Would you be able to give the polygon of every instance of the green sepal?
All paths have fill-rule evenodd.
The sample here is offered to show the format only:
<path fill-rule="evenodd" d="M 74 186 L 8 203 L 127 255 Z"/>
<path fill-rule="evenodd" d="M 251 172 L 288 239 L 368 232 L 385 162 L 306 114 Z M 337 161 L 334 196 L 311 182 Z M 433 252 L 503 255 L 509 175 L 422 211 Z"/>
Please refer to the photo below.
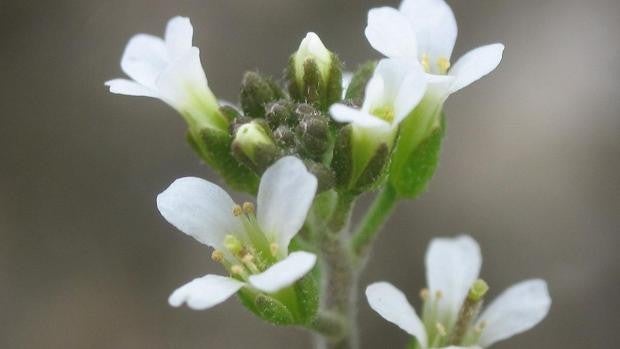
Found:
<path fill-rule="evenodd" d="M 299 323 L 287 307 L 278 300 L 270 296 L 253 290 L 246 287 L 244 287 L 237 293 L 238 297 L 243 305 L 257 316 L 266 321 L 275 325 L 295 325 Z"/>
<path fill-rule="evenodd" d="M 337 102 L 341 100 L 343 92 L 342 89 L 342 63 L 337 54 L 331 53 L 331 63 L 328 78 L 326 84 L 324 93 L 324 97 L 321 102 L 321 111 L 327 111 L 332 104 Z"/>
<path fill-rule="evenodd" d="M 187 135 L 187 140 L 192 147 L 204 161 L 218 173 L 222 176 L 228 185 L 235 190 L 254 194 L 257 190 L 259 180 L 258 176 L 245 166 L 237 161 L 232 155 L 230 149 L 232 140 L 229 134 L 215 129 L 206 128 L 201 130 L 189 131 Z"/>
<path fill-rule="evenodd" d="M 321 272 L 318 262 L 315 267 L 301 279 L 296 282 L 293 286 L 297 301 L 297 319 L 301 325 L 310 324 L 315 318 L 319 308 L 320 302 L 320 288 Z M 289 253 L 301 250 L 305 250 L 310 252 L 317 253 L 317 251 L 308 251 L 310 250 L 305 242 L 298 237 L 295 237 L 289 245 Z"/>
<path fill-rule="evenodd" d="M 353 127 L 350 125 L 346 125 L 339 130 L 335 143 L 333 153 L 333 158 L 331 164 L 332 169 L 334 170 L 336 187 L 340 189 L 346 189 L 352 179 L 353 171 L 353 156 L 352 147 Z"/>
<path fill-rule="evenodd" d="M 304 160 L 304 164 L 305 164 L 309 172 L 313 174 L 317 179 L 318 182 L 317 193 L 321 193 L 334 187 L 335 183 L 335 176 L 333 170 L 327 166 L 322 163 L 310 160 Z"/>
<path fill-rule="evenodd" d="M 433 128 L 427 136 L 411 149 L 407 149 L 406 144 L 401 142 L 401 137 L 406 137 L 407 125 L 405 120 L 405 128 L 401 129 L 400 135 L 394 151 L 392 166 L 390 168 L 389 180 L 397 192 L 399 196 L 403 198 L 414 199 L 425 191 L 438 166 L 443 138 L 445 134 L 445 119 L 441 113 L 439 126 Z"/>
<path fill-rule="evenodd" d="M 376 61 L 369 61 L 359 66 L 357 70 L 353 76 L 351 81 L 347 89 L 345 96 L 345 100 L 351 101 L 354 105 L 361 106 L 363 102 L 365 95 L 365 89 L 368 82 L 372 76 L 376 67 L 377 63 Z"/>
<path fill-rule="evenodd" d="M 319 68 L 314 59 L 307 59 L 303 65 L 304 72 L 303 77 L 302 96 L 307 103 L 315 104 L 319 104 L 323 85 L 323 83 L 319 69 Z"/>
<path fill-rule="evenodd" d="M 390 150 L 386 143 L 381 143 L 377 148 L 375 153 L 371 158 L 364 170 L 357 179 L 350 191 L 358 193 L 374 190 L 381 183 L 385 173 L 386 165 L 389 162 Z"/>

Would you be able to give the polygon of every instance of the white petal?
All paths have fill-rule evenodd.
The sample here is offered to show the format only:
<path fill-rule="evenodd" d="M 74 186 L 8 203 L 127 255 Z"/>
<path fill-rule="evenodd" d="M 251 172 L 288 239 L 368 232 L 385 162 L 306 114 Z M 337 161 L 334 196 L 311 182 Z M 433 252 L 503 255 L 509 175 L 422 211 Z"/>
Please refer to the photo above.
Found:
<path fill-rule="evenodd" d="M 193 28 L 189 19 L 189 18 L 177 16 L 170 20 L 167 25 L 165 35 L 165 43 L 170 54 L 171 58 L 180 56 L 192 47 Z"/>
<path fill-rule="evenodd" d="M 427 345 L 427 335 L 424 325 L 416 313 L 414 308 L 410 304 L 403 293 L 391 284 L 387 282 L 378 282 L 370 285 L 366 288 L 366 296 L 370 306 L 375 311 L 388 321 L 396 325 L 408 333 L 416 338 L 424 349 Z"/>
<path fill-rule="evenodd" d="M 335 121 L 343 123 L 350 123 L 356 126 L 367 128 L 373 128 L 377 127 L 384 128 L 389 128 L 390 126 L 387 122 L 375 116 L 363 111 L 341 104 L 333 104 L 330 108 L 330 114 Z"/>
<path fill-rule="evenodd" d="M 314 267 L 317 258 L 314 254 L 302 251 L 298 251 L 292 253 L 283 260 L 273 265 L 262 273 L 250 276 L 248 280 L 251 285 L 257 289 L 267 293 L 274 293 L 291 285 L 308 273 Z"/>
<path fill-rule="evenodd" d="M 171 306 L 178 307 L 185 303 L 191 308 L 195 310 L 202 310 L 210 308 L 226 300 L 245 285 L 243 282 L 227 277 L 216 275 L 207 275 L 202 277 L 197 278 L 175 290 L 170 296 L 168 301 Z"/>
<path fill-rule="evenodd" d="M 427 54 L 433 63 L 440 57 L 450 59 L 457 35 L 457 24 L 453 12 L 444 0 L 404 0 L 400 6 L 400 10 L 409 20 L 414 29 L 418 45 L 418 52 L 420 55 Z"/>
<path fill-rule="evenodd" d="M 427 84 L 426 75 L 421 66 L 417 62 L 413 64 L 401 61 L 396 61 L 392 63 L 397 65 L 396 71 L 400 76 L 400 80 L 394 104 L 395 115 L 393 124 L 398 125 L 404 118 L 408 116 L 419 103 L 425 95 Z"/>
<path fill-rule="evenodd" d="M 157 80 L 156 85 L 162 97 L 172 106 L 177 110 L 188 111 L 193 108 L 198 108 L 203 105 L 216 106 L 217 102 L 208 87 L 207 80 L 200 61 L 199 52 L 198 48 L 192 47 L 181 56 L 173 62 L 165 69 Z"/>
<path fill-rule="evenodd" d="M 151 89 L 155 90 L 155 82 L 159 74 L 164 70 L 168 63 L 169 59 L 166 47 L 162 39 L 148 34 L 138 34 L 131 38 L 126 47 L 121 60 L 121 67 L 123 71 L 135 81 Z"/>
<path fill-rule="evenodd" d="M 451 88 L 450 93 L 453 93 L 474 82 L 493 71 L 499 64 L 502 58 L 504 47 L 502 44 L 492 44 L 486 46 L 480 47 L 470 51 L 459 59 L 450 70 L 449 74 L 455 77 L 456 79 Z"/>
<path fill-rule="evenodd" d="M 157 98 L 158 96 L 156 92 L 137 83 L 133 81 L 125 79 L 112 79 L 114 80 L 107 81 L 104 85 L 108 86 L 111 93 L 133 96 L 141 96 L 152 97 Z"/>
<path fill-rule="evenodd" d="M 479 275 L 481 264 L 481 256 L 479 247 L 476 241 L 468 236 L 461 236 L 454 238 L 437 238 L 432 240 L 426 254 L 426 273 L 428 286 L 432 295 L 441 290 L 442 297 L 438 304 L 440 319 L 448 328 L 454 320 L 470 288 Z"/>
<path fill-rule="evenodd" d="M 490 305 L 482 314 L 479 321 L 484 321 L 486 325 L 478 343 L 484 347 L 489 346 L 498 341 L 509 338 L 514 335 L 525 331 L 531 328 L 541 321 L 548 313 L 551 303 L 551 299 L 548 291 L 546 282 L 538 279 L 521 282 L 509 288 L 505 291 L 494 301 Z"/>
<path fill-rule="evenodd" d="M 233 216 L 232 211 L 234 203 L 230 196 L 222 189 L 213 183 L 194 177 L 185 177 L 176 180 L 164 191 L 158 195 L 157 200 L 158 209 L 164 218 L 178 229 L 199 241 L 215 248 L 220 248 L 226 234 L 232 234 L 242 232 L 242 226 L 239 220 Z"/>
<path fill-rule="evenodd" d="M 280 249 L 286 252 L 290 241 L 299 231 L 302 227 L 312 204 L 317 187 L 317 178 L 309 172 L 302 161 L 292 156 L 287 156 L 282 158 L 266 170 L 261 179 L 257 196 L 257 219 L 260 226 L 267 235 L 277 239 Z"/>
<path fill-rule="evenodd" d="M 365 29 L 365 35 L 372 47 L 386 56 L 391 58 L 398 57 L 413 59 L 417 59 L 418 52 L 415 33 L 411 25 L 406 18 L 400 12 L 393 8 L 387 7 L 382 7 L 369 10 L 368 16 L 368 23 Z"/>

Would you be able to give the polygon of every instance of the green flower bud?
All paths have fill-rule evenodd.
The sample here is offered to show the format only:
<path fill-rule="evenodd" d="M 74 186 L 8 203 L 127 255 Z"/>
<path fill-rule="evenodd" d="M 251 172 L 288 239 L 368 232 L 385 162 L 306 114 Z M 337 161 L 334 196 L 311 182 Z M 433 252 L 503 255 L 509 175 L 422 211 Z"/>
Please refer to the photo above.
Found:
<path fill-rule="evenodd" d="M 323 44 L 318 36 L 314 33 L 308 33 L 302 41 L 298 50 L 291 57 L 287 70 L 287 77 L 289 81 L 289 92 L 292 98 L 300 102 L 318 103 L 322 110 L 325 110 L 333 103 L 341 99 L 342 91 L 342 72 L 341 63 L 337 56 L 328 50 Z"/>
<path fill-rule="evenodd" d="M 309 157 L 315 160 L 320 160 L 323 156 L 330 146 L 330 141 L 329 124 L 328 120 L 325 116 L 318 114 L 306 114 L 299 122 L 297 129 L 298 149 L 301 154 Z"/>
<path fill-rule="evenodd" d="M 297 122 L 296 121 L 293 111 L 294 107 L 294 103 L 289 100 L 284 99 L 268 104 L 266 108 L 266 119 L 269 124 L 272 128 L 276 128 L 280 125 L 291 125 Z"/>
<path fill-rule="evenodd" d="M 289 126 L 285 125 L 279 125 L 273 133 L 274 139 L 278 145 L 283 148 L 293 148 L 295 145 L 295 134 Z"/>
<path fill-rule="evenodd" d="M 321 193 L 334 187 L 335 183 L 335 175 L 332 169 L 322 163 L 309 160 L 304 161 L 304 162 L 309 171 L 317 178 L 318 184 L 317 193 Z"/>
<path fill-rule="evenodd" d="M 268 126 L 261 119 L 256 119 L 251 122 L 241 125 L 236 131 L 234 140 L 232 144 L 232 151 L 236 158 L 257 173 L 261 173 L 279 157 L 279 150 L 276 145 L 270 134 Z"/>
<path fill-rule="evenodd" d="M 283 97 L 284 95 L 282 91 L 272 79 L 263 76 L 256 72 L 246 72 L 242 81 L 240 97 L 241 106 L 245 114 L 252 117 L 265 117 L 265 108 L 267 104 Z"/>

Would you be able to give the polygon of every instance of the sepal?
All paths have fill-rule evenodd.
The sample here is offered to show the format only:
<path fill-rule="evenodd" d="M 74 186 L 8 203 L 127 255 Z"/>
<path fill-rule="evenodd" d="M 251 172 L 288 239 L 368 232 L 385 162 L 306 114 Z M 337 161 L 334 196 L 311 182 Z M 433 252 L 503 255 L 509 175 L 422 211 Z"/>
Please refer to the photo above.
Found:
<path fill-rule="evenodd" d="M 353 76 L 351 80 L 346 91 L 345 100 L 349 101 L 354 105 L 361 106 L 364 100 L 365 96 L 365 90 L 369 80 L 370 80 L 374 73 L 377 63 L 376 61 L 369 61 L 359 66 L 357 70 Z"/>
<path fill-rule="evenodd" d="M 255 117 L 264 117 L 267 104 L 284 97 L 284 93 L 272 79 L 255 72 L 245 72 L 242 82 L 240 96 L 241 106 L 246 116 Z"/>

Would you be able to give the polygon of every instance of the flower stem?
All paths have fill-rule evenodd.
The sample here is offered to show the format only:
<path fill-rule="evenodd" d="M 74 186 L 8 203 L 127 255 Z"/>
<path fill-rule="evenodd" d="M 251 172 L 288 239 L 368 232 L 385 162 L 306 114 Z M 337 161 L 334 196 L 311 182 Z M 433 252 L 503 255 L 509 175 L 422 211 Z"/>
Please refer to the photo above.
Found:
<path fill-rule="evenodd" d="M 388 183 L 383 190 L 375 199 L 361 223 L 359 228 L 352 237 L 351 244 L 352 249 L 355 256 L 364 259 L 382 226 L 389 217 L 392 211 L 395 207 L 398 200 L 397 194 L 394 188 Z"/>

